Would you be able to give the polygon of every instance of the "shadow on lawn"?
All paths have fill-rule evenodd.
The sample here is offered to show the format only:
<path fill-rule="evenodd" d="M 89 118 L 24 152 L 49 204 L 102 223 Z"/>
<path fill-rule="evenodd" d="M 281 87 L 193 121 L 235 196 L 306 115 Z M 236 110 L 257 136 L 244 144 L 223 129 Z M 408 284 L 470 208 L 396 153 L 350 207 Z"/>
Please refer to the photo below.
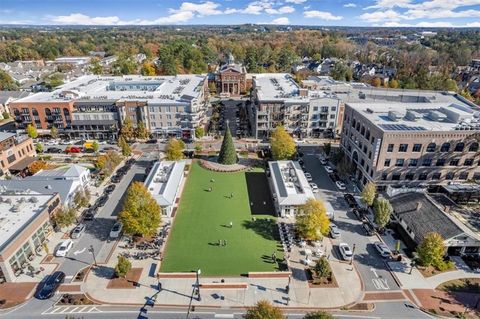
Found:
<path fill-rule="evenodd" d="M 246 172 L 245 176 L 251 213 L 253 215 L 275 215 L 275 210 L 272 197 L 270 191 L 266 174 L 263 172 Z"/>
<path fill-rule="evenodd" d="M 273 219 L 258 219 L 254 220 L 245 220 L 242 225 L 247 229 L 251 229 L 264 238 L 268 240 L 278 240 L 279 238 L 278 229 L 276 224 Z"/>

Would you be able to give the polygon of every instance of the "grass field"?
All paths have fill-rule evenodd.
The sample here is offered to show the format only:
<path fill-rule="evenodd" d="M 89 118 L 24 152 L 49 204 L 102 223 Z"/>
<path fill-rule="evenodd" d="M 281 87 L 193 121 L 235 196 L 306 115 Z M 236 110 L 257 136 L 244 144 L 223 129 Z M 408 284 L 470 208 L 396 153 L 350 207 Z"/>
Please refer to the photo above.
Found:
<path fill-rule="evenodd" d="M 262 171 L 253 172 L 223 173 L 212 172 L 201 167 L 198 163 L 194 163 L 191 168 L 167 245 L 165 257 L 161 265 L 161 272 L 186 272 L 202 269 L 202 275 L 238 275 L 245 274 L 250 271 L 270 271 L 279 270 L 279 265 L 271 260 L 272 253 L 276 252 L 278 261 L 283 259 L 283 253 L 278 241 L 278 232 L 274 216 L 258 214 L 259 206 L 269 207 L 271 214 L 273 208 L 270 196 L 261 197 L 257 194 L 270 194 L 264 190 L 269 187 Z M 227 240 L 227 246 L 218 245 L 218 240 Z M 207 191 L 209 187 L 214 187 L 211 192 Z M 228 226 L 233 222 L 233 227 Z M 229 197 L 233 192 L 233 198 Z M 251 209 L 255 211 L 253 216 Z"/>

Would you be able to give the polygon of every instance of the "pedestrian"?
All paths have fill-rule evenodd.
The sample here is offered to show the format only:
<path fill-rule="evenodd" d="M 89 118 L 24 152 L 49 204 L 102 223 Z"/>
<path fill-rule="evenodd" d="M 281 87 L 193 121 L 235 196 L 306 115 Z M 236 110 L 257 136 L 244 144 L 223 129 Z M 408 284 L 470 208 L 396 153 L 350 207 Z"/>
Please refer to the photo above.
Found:
<path fill-rule="evenodd" d="M 226 247 L 227 245 L 227 240 L 224 240 L 224 243 Z"/>
<path fill-rule="evenodd" d="M 231 220 L 230 222 L 230 228 L 234 227 L 233 226 L 233 222 Z"/>
<path fill-rule="evenodd" d="M 221 240 L 219 238 L 217 245 L 218 246 L 222 245 L 221 244 Z"/>
<path fill-rule="evenodd" d="M 230 198 L 233 198 L 233 193 L 231 193 Z"/>

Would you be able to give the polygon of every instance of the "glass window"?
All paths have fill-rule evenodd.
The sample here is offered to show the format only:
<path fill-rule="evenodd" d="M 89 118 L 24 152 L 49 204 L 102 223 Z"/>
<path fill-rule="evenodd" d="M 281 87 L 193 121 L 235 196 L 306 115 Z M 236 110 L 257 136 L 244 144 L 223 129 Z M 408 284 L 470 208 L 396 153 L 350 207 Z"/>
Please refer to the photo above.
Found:
<path fill-rule="evenodd" d="M 432 176 L 432 180 L 440 180 L 441 176 L 441 173 L 433 173 Z"/>
<path fill-rule="evenodd" d="M 393 152 L 394 146 L 394 144 L 389 144 L 387 150 L 387 152 Z"/>
<path fill-rule="evenodd" d="M 423 166 L 431 166 L 432 162 L 432 159 L 430 158 L 425 158 L 424 160 L 423 158 L 422 165 Z"/>
<path fill-rule="evenodd" d="M 448 172 L 446 175 L 445 179 L 448 180 L 453 180 L 455 176 L 455 173 L 453 172 Z"/>
<path fill-rule="evenodd" d="M 410 159 L 409 162 L 409 166 L 417 166 L 418 164 L 418 159 Z"/>
<path fill-rule="evenodd" d="M 465 159 L 464 164 L 466 166 L 472 166 L 474 161 L 474 159 L 472 158 L 467 158 L 469 159 Z"/>
<path fill-rule="evenodd" d="M 388 174 L 386 173 L 382 173 L 381 178 L 383 180 L 387 180 Z"/>
<path fill-rule="evenodd" d="M 405 176 L 405 180 L 413 180 L 414 178 L 414 173 L 407 173 Z"/>
<path fill-rule="evenodd" d="M 420 152 L 421 150 L 422 144 L 414 144 L 413 147 L 412 151 L 415 152 Z"/>
<path fill-rule="evenodd" d="M 458 166 L 459 162 L 459 159 L 452 159 L 449 164 L 451 166 Z"/>
<path fill-rule="evenodd" d="M 399 147 L 399 152 L 407 152 L 408 146 L 408 144 L 400 144 Z"/>
<path fill-rule="evenodd" d="M 438 159 L 436 162 L 436 166 L 444 166 L 446 161 L 445 159 Z"/>
<path fill-rule="evenodd" d="M 429 152 L 434 152 L 436 147 L 436 144 L 435 143 L 432 143 L 428 144 L 426 151 Z"/>
<path fill-rule="evenodd" d="M 467 180 L 468 178 L 469 173 L 467 172 L 461 172 L 459 175 L 458 179 L 463 180 Z"/>
<path fill-rule="evenodd" d="M 393 174 L 392 175 L 392 180 L 400 180 L 400 173 L 395 173 Z"/>
<path fill-rule="evenodd" d="M 391 159 L 385 159 L 384 165 L 385 167 L 389 167 L 390 165 Z"/>
<path fill-rule="evenodd" d="M 427 180 L 427 175 L 429 174 L 425 173 L 420 173 L 418 179 L 419 180 Z"/>
<path fill-rule="evenodd" d="M 449 152 L 450 148 L 450 143 L 443 143 L 441 147 L 441 152 Z"/>
<path fill-rule="evenodd" d="M 404 164 L 404 159 L 396 159 L 396 163 L 395 166 L 403 166 Z"/>
<path fill-rule="evenodd" d="M 469 148 L 469 152 L 477 152 L 479 148 L 479 143 L 475 142 L 471 144 Z"/>
<path fill-rule="evenodd" d="M 455 147 L 455 150 L 453 151 L 458 152 L 462 152 L 464 150 L 465 144 L 466 143 L 461 142 L 459 143 L 457 143 Z"/>

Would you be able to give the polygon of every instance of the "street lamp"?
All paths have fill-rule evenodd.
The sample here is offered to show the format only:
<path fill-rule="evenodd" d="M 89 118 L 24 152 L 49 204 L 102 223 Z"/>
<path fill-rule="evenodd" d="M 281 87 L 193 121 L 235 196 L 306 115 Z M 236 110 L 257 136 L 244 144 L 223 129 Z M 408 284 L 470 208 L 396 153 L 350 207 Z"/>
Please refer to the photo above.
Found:
<path fill-rule="evenodd" d="M 201 273 L 201 269 L 198 269 L 196 272 L 196 287 L 198 296 L 197 299 L 199 301 L 201 301 L 200 288 L 199 277 Z"/>
<path fill-rule="evenodd" d="M 91 251 L 93 258 L 95 267 L 96 265 L 97 267 L 97 264 L 95 254 L 93 245 L 90 245 L 89 250 L 90 253 Z"/>
<path fill-rule="evenodd" d="M 354 264 L 353 263 L 354 256 L 355 252 L 356 245 L 354 244 L 353 243 L 352 256 L 350 261 L 350 265 Z"/>

